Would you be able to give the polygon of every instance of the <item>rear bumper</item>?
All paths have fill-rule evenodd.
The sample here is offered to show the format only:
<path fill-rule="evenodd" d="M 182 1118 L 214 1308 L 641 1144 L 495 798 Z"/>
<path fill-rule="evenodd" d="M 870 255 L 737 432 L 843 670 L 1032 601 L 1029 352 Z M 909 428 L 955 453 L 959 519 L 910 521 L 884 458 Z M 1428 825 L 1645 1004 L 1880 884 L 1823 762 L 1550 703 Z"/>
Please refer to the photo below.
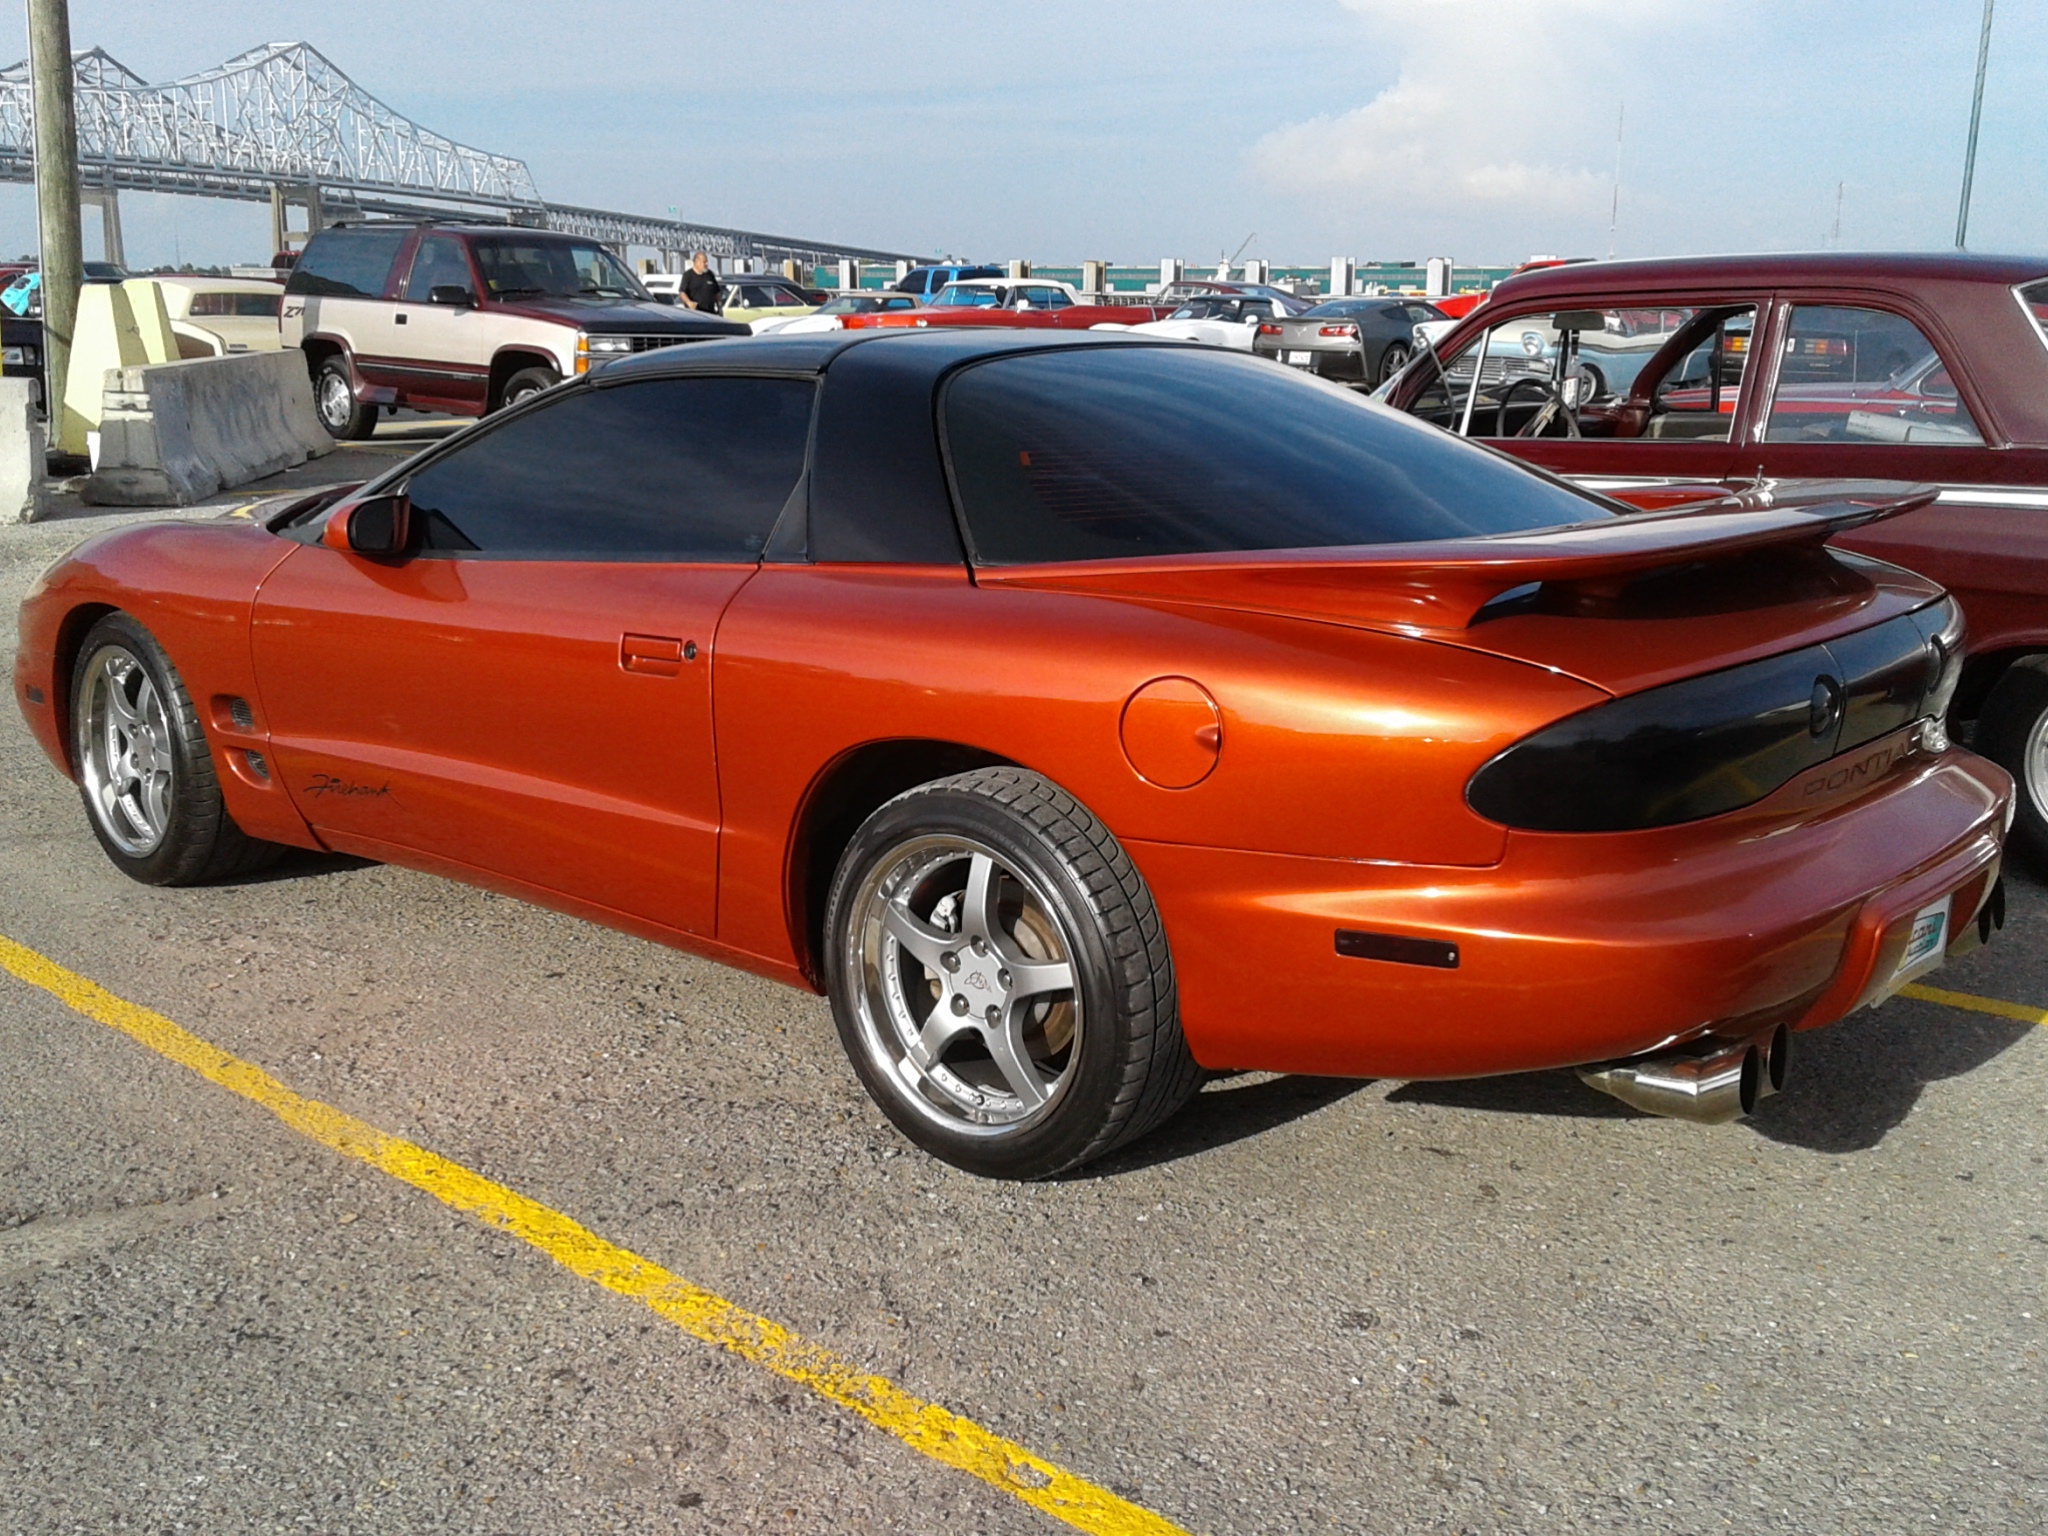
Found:
<path fill-rule="evenodd" d="M 1745 1036 L 1782 1023 L 1812 1029 L 1890 994 L 1916 917 L 1946 898 L 1949 935 L 1966 934 L 1996 880 L 2011 782 L 1997 767 L 1960 750 L 1910 761 L 1856 799 L 1798 822 L 1739 813 L 1656 832 L 1588 835 L 1510 834 L 1502 862 L 1488 869 L 1377 865 L 1145 843 L 1127 845 L 1156 894 L 1172 942 L 1185 1033 L 1204 1066 L 1359 1076 L 1446 1078 L 1554 1068 L 1633 1056 L 1705 1033 Z M 1457 946 L 1456 967 L 1339 954 L 1338 929 Z"/>
<path fill-rule="evenodd" d="M 1304 369 L 1318 376 L 1345 382 L 1362 382 L 1366 377 L 1365 350 L 1361 341 L 1331 342 L 1318 340 L 1306 343 L 1292 343 L 1279 347 L 1257 342 L 1254 348 L 1257 355 Z M 1305 356 L 1306 362 L 1292 360 Z"/>

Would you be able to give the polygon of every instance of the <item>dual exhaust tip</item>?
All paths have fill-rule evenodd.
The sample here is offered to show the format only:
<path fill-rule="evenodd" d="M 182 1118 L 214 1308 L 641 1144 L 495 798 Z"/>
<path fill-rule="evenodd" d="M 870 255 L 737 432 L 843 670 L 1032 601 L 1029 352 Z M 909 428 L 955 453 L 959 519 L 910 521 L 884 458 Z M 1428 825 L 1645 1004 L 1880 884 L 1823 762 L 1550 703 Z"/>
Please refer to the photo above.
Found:
<path fill-rule="evenodd" d="M 1665 1051 L 1624 1061 L 1577 1069 L 1582 1083 L 1647 1113 L 1711 1124 L 1727 1123 L 1748 1116 L 1760 1100 L 1782 1090 L 1790 1073 L 1791 1031 L 1783 1023 L 1756 1036 L 1736 1041 L 1708 1037 Z"/>

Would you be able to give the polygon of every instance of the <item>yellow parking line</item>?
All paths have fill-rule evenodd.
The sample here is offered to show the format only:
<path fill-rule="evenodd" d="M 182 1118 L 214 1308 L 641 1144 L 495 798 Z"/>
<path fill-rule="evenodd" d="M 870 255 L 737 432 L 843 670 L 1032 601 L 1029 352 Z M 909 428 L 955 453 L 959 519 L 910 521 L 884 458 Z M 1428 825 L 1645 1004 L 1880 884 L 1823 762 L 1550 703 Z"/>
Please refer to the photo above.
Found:
<path fill-rule="evenodd" d="M 164 1016 L 122 999 L 26 947 L 0 935 L 0 967 L 78 1011 L 271 1112 L 291 1128 L 335 1151 L 370 1165 L 528 1243 L 569 1271 L 642 1304 L 693 1337 L 732 1352 L 859 1415 L 933 1460 L 966 1472 L 1079 1530 L 1101 1536 L 1189 1536 L 1182 1528 L 847 1360 L 596 1235 L 567 1216 L 323 1103 L 301 1097 L 257 1067 L 191 1034 Z"/>
<path fill-rule="evenodd" d="M 1916 984 L 1908 984 L 1900 989 L 1898 995 L 1914 999 L 2015 1020 L 2033 1025 L 2048 1026 L 2048 1011 L 2024 1005 Z"/>

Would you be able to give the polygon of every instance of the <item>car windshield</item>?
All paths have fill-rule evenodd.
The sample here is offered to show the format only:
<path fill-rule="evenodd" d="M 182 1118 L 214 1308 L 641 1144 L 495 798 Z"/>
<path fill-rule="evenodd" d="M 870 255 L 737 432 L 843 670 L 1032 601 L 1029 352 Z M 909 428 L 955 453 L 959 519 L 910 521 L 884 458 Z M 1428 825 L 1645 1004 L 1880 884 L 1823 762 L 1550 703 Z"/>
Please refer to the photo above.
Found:
<path fill-rule="evenodd" d="M 883 301 L 877 297 L 861 295 L 843 295 L 830 300 L 820 308 L 819 313 L 825 315 L 838 315 L 870 312 L 882 307 Z"/>
<path fill-rule="evenodd" d="M 1000 289 L 985 287 L 969 287 L 958 284 L 949 284 L 932 303 L 937 307 L 1000 307 L 1004 296 Z"/>
<path fill-rule="evenodd" d="M 947 386 L 942 408 L 948 451 L 976 560 L 991 565 L 1412 542 L 1518 532 L 1607 519 L 1607 504 L 1339 388 L 1223 351 L 1129 346 L 1074 349 L 992 359 L 964 370 Z"/>
<path fill-rule="evenodd" d="M 490 296 L 497 298 L 528 296 L 565 297 L 600 297 L 644 299 L 651 295 L 609 250 L 594 242 L 486 236 L 472 242 L 477 261 Z"/>

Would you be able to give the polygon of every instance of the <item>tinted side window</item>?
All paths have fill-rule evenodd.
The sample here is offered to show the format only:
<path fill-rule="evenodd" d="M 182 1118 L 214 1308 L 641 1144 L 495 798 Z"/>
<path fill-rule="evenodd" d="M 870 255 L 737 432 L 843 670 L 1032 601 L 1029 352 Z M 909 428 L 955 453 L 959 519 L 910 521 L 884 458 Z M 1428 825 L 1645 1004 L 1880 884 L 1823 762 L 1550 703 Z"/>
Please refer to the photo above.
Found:
<path fill-rule="evenodd" d="M 978 562 L 996 564 L 1370 544 L 1467 537 L 1594 521 L 1611 515 L 1600 503 L 1354 395 L 1248 358 L 1196 349 L 1129 347 L 1003 357 L 966 369 L 945 389 L 942 412 L 955 481 Z"/>
<path fill-rule="evenodd" d="M 460 240 L 449 236 L 433 236 L 422 241 L 416 253 L 403 293 L 407 302 L 428 303 L 434 287 L 459 287 L 474 292 L 474 282 L 468 261 Z"/>
<path fill-rule="evenodd" d="M 575 392 L 479 436 L 411 477 L 407 487 L 426 550 L 477 557 L 568 560 L 746 562 L 756 560 L 802 469 L 815 389 L 808 380 L 693 378 L 656 380 Z"/>
<path fill-rule="evenodd" d="M 395 261 L 410 232 L 406 227 L 325 231 L 313 239 L 295 267 L 287 284 L 288 293 L 324 297 L 380 297 Z"/>

